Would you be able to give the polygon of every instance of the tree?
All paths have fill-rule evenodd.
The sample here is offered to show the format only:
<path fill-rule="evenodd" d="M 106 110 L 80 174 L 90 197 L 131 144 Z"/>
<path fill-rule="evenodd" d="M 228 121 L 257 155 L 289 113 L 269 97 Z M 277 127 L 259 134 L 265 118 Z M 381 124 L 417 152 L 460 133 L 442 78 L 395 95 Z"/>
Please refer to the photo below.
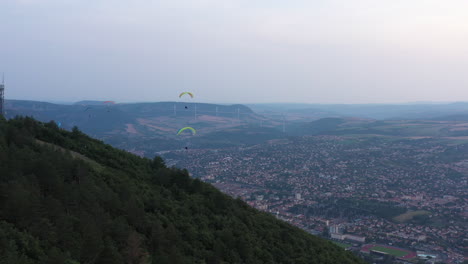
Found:
<path fill-rule="evenodd" d="M 112 243 L 111 239 L 110 238 L 106 238 L 105 240 L 105 244 L 103 249 L 100 253 L 96 261 L 96 263 L 103 264 L 119 264 L 123 263 L 122 257 L 121 256 L 118 252 L 117 250 Z"/>
<path fill-rule="evenodd" d="M 127 243 L 125 251 L 125 259 L 127 264 L 138 264 L 142 263 L 143 260 L 147 254 L 146 253 L 143 249 L 142 246 L 142 240 L 141 235 L 136 232 L 137 231 L 132 231 L 129 235 L 127 241 Z"/>
<path fill-rule="evenodd" d="M 152 159 L 151 167 L 155 170 L 159 169 L 160 168 L 165 168 L 166 166 L 164 160 L 159 156 L 155 156 L 153 160 Z"/>

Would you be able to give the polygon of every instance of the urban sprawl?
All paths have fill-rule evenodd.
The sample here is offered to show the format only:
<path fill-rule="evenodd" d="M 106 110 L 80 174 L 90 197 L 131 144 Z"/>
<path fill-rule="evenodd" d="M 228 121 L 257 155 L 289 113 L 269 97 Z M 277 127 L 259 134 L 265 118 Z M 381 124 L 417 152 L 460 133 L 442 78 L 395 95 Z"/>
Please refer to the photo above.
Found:
<path fill-rule="evenodd" d="M 370 244 L 390 246 L 414 252 L 412 259 L 424 259 L 430 262 L 463 263 L 468 243 L 467 233 L 468 201 L 468 146 L 428 138 L 343 137 L 335 136 L 313 136 L 274 140 L 254 146 L 239 148 L 177 151 L 167 161 L 189 170 L 193 175 L 213 184 L 233 197 L 239 197 L 254 207 L 272 214 L 311 233 L 324 236 L 360 254 L 365 253 Z M 405 257 L 399 257 L 400 262 L 406 261 Z"/>

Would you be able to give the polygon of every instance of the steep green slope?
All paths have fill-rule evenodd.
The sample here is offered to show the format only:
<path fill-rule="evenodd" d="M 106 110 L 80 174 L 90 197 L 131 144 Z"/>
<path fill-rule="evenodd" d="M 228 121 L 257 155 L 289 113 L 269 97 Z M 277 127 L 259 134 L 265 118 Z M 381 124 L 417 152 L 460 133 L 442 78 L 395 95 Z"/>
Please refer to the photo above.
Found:
<path fill-rule="evenodd" d="M 240 200 L 228 197 L 210 185 L 189 177 L 187 171 L 165 166 L 163 160 L 157 157 L 153 160 L 145 159 L 111 147 L 88 137 L 75 128 L 72 132 L 61 130 L 54 123 L 42 124 L 30 118 L 18 118 L 7 122 L 0 118 L 0 263 L 113 263 L 334 263 L 362 263 L 359 259 L 329 242 L 310 235 L 267 214 L 252 209 Z"/>

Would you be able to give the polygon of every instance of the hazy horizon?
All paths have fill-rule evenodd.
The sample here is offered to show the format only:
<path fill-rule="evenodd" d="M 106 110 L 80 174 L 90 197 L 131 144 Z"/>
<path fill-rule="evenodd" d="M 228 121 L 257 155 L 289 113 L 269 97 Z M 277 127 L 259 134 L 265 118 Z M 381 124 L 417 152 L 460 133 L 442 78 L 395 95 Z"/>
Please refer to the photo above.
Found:
<path fill-rule="evenodd" d="M 410 1 L 334 0 L 319 2 L 299 0 L 295 2 L 231 0 L 166 0 L 152 1 L 136 0 L 131 2 L 120 0 L 3 0 L 0 6 L 0 33 L 3 37 L 0 49 L 0 72 L 6 72 L 6 99 L 72 102 L 83 100 L 112 100 L 118 102 L 138 102 L 179 101 L 178 94 L 183 91 L 193 91 L 196 102 L 257 104 L 266 103 L 358 104 L 405 104 L 413 102 L 461 102 L 468 98 L 468 20 L 466 13 L 468 2 L 463 0 L 418 0 Z"/>
<path fill-rule="evenodd" d="M 312 105 L 370 105 L 368 106 L 375 105 L 377 106 L 382 105 L 396 105 L 394 106 L 402 105 L 433 105 L 456 104 L 468 104 L 468 101 L 425 101 L 403 102 L 374 103 L 313 103 L 291 102 L 252 102 L 248 103 L 238 102 L 212 102 L 198 101 L 194 100 L 192 101 L 184 100 L 186 101 L 176 100 L 164 100 L 160 101 L 115 101 L 115 104 L 127 104 L 150 103 L 162 103 L 166 102 L 185 103 L 217 104 L 228 105 L 240 104 L 245 105 Z M 6 98 L 6 100 L 19 101 L 34 101 L 47 103 L 67 105 L 71 105 L 82 101 L 99 102 L 104 102 L 105 100 L 86 99 L 75 101 L 48 100 L 36 100 L 32 99 L 12 98 Z"/>

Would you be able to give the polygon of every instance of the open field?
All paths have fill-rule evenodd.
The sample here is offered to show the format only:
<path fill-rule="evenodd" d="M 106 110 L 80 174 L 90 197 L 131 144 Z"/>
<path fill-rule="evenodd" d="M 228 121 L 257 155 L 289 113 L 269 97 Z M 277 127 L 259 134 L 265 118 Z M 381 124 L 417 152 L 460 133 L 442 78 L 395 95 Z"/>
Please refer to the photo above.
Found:
<path fill-rule="evenodd" d="M 80 159 L 90 164 L 94 169 L 98 171 L 102 171 L 104 168 L 105 167 L 95 161 L 77 152 L 67 150 L 61 147 L 54 144 L 39 140 L 35 140 L 39 145 L 43 145 L 51 147 L 55 149 L 64 153 L 70 153 L 72 157 L 76 159 Z"/>
<path fill-rule="evenodd" d="M 380 246 L 377 246 L 373 247 L 369 250 L 373 250 L 390 254 L 391 255 L 398 257 L 402 257 L 408 254 L 408 252 L 406 251 L 401 250 L 397 249 Z"/>
<path fill-rule="evenodd" d="M 400 222 L 406 222 L 411 220 L 414 216 L 421 215 L 426 215 L 431 213 L 428 211 L 422 210 L 418 210 L 416 211 L 410 211 L 403 214 L 397 216 L 393 218 L 395 221 Z"/>
<path fill-rule="evenodd" d="M 396 247 L 384 245 L 370 244 L 366 245 L 364 245 L 361 249 L 361 251 L 369 253 L 369 252 L 374 251 L 383 252 L 401 259 L 405 259 L 406 260 L 411 259 L 417 256 L 416 253 L 408 250 L 402 249 Z"/>

